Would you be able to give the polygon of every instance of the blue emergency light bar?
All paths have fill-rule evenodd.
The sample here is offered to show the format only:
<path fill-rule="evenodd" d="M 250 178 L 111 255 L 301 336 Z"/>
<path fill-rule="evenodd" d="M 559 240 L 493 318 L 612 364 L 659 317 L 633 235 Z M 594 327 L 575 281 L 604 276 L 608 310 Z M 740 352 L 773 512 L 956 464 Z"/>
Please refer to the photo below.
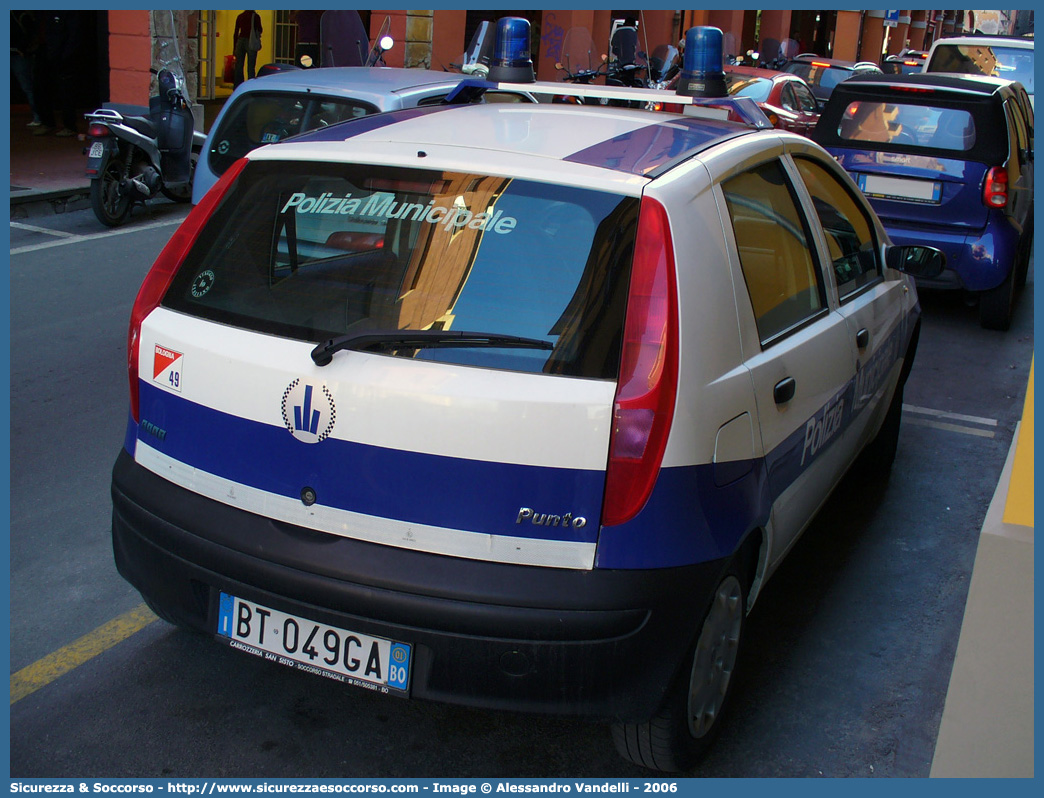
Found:
<path fill-rule="evenodd" d="M 493 58 L 489 68 L 489 78 L 493 81 L 518 82 L 531 82 L 535 80 L 530 48 L 530 22 L 524 18 L 516 17 L 505 17 L 498 20 Z"/>
<path fill-rule="evenodd" d="M 723 66 L 723 34 L 719 28 L 707 26 L 697 26 L 689 29 L 686 33 L 683 66 L 677 87 L 677 93 L 688 96 L 721 98 L 729 96 Z"/>
<path fill-rule="evenodd" d="M 606 100 L 653 110 L 675 110 L 687 115 L 736 121 L 758 129 L 768 129 L 774 126 L 755 101 L 748 97 L 730 97 L 724 79 L 721 30 L 715 28 L 697 27 L 687 31 L 685 61 L 679 84 L 686 83 L 685 90 L 680 87 L 677 93 L 662 90 L 535 80 L 530 53 L 528 20 L 508 16 L 498 21 L 495 52 L 487 80 L 465 79 L 446 97 L 446 104 L 467 104 L 478 101 L 485 92 L 491 90 L 512 91 L 537 95 L 565 96 Z"/>

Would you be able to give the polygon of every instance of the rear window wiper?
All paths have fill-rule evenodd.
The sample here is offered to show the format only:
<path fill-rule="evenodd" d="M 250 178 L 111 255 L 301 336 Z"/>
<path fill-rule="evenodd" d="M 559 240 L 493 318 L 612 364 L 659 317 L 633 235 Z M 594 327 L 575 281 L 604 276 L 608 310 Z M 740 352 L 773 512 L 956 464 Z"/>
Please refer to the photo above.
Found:
<path fill-rule="evenodd" d="M 397 331 L 348 334 L 329 339 L 315 347 L 310 355 L 317 366 L 324 366 L 331 362 L 333 354 L 344 349 L 362 350 L 447 347 L 519 348 L 553 350 L 555 345 L 551 342 L 540 339 L 480 332 L 436 330 L 401 330 Z"/>

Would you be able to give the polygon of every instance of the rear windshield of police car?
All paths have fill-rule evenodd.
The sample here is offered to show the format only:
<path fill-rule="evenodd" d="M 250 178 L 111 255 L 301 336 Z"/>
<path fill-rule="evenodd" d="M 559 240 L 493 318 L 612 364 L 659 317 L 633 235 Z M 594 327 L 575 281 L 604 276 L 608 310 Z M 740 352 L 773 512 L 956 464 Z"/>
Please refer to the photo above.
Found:
<path fill-rule="evenodd" d="M 603 379 L 616 379 L 639 200 L 599 191 L 493 176 L 358 165 L 255 161 L 249 164 L 204 228 L 168 290 L 163 305 L 195 316 L 255 331 L 317 343 L 346 334 L 428 330 L 464 331 L 529 339 L 544 346 L 496 347 L 495 341 L 473 347 L 428 345 L 413 349 L 381 347 L 383 354 L 476 366 Z"/>

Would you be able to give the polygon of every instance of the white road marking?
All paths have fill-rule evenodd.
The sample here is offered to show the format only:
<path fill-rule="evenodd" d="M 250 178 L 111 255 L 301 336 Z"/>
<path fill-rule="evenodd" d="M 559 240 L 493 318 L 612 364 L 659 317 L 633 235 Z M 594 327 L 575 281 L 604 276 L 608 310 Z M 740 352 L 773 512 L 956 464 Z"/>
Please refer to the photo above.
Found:
<path fill-rule="evenodd" d="M 962 421 L 987 426 L 994 427 L 998 426 L 998 421 L 994 419 L 974 416 L 951 413 L 934 409 L 915 406 L 904 404 L 903 409 L 904 413 L 911 413 L 956 421 Z"/>
<path fill-rule="evenodd" d="M 173 225 L 180 225 L 184 217 L 177 218 L 137 225 L 85 235 L 67 234 L 68 237 L 10 249 L 10 256 L 38 251 L 52 247 L 100 239 L 113 236 L 142 231 Z M 11 222 L 12 226 L 28 227 L 15 222 Z M 54 233 L 57 231 L 45 231 Z"/>
<path fill-rule="evenodd" d="M 19 222 L 11 221 L 11 227 L 23 230 L 61 237 L 73 237 L 77 235 L 69 232 L 36 226 Z"/>
<path fill-rule="evenodd" d="M 929 427 L 942 430 L 980 437 L 989 438 L 994 438 L 995 434 L 993 431 L 919 418 L 915 416 L 903 418 L 903 423 L 912 425 Z"/>

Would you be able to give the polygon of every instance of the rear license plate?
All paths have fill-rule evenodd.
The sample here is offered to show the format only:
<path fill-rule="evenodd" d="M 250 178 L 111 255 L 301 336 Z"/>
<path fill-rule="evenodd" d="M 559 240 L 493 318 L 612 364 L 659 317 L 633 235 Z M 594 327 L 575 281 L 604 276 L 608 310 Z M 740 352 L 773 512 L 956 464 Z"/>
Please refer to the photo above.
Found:
<path fill-rule="evenodd" d="M 104 142 L 96 141 L 91 144 L 88 155 L 89 158 L 100 158 L 104 153 Z"/>
<path fill-rule="evenodd" d="M 278 663 L 383 693 L 392 692 L 403 695 L 408 694 L 412 649 L 409 644 L 369 636 L 330 626 L 276 610 L 221 592 L 217 632 L 230 646 Z"/>
<path fill-rule="evenodd" d="M 876 175 L 859 174 L 857 183 L 864 194 L 870 197 L 938 204 L 941 200 L 942 188 L 940 182 L 888 177 Z"/>

